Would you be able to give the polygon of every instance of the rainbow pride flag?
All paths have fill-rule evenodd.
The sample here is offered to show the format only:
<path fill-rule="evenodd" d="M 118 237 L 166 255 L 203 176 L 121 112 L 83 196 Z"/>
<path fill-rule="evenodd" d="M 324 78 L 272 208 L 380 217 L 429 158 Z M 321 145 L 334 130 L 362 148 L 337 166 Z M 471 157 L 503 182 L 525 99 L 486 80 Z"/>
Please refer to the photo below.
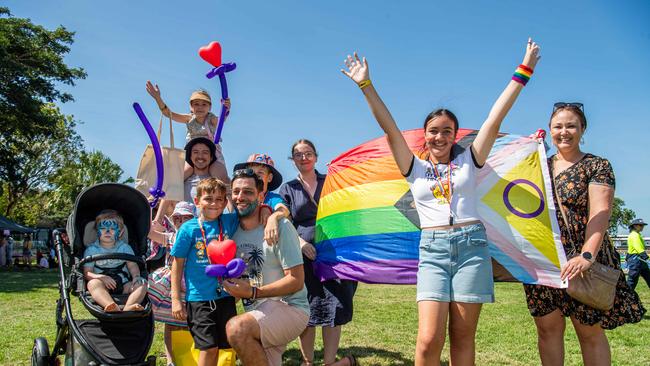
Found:
<path fill-rule="evenodd" d="M 340 155 L 329 164 L 328 174 L 320 199 L 316 227 L 316 246 L 318 255 L 314 264 L 317 275 L 323 280 L 335 278 L 348 279 L 369 283 L 414 284 L 416 279 L 420 233 L 419 220 L 408 184 L 396 165 L 384 136 L 362 144 Z M 480 170 L 477 179 L 478 209 L 489 238 L 495 278 L 499 281 L 514 281 L 558 287 L 567 287 L 560 279 L 560 267 L 567 262 L 559 236 L 544 146 L 534 138 L 511 135 L 499 135 L 484 168 Z M 421 154 L 424 141 L 422 128 L 402 132 L 409 146 L 416 155 Z M 459 129 L 456 142 L 465 148 L 475 139 L 477 130 Z"/>

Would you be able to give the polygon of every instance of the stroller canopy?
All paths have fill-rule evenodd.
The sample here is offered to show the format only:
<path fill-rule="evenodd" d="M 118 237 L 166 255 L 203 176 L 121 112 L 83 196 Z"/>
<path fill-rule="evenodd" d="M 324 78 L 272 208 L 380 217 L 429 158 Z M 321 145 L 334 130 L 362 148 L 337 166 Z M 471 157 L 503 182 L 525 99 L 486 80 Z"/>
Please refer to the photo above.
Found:
<path fill-rule="evenodd" d="M 74 208 L 68 220 L 67 230 L 73 250 L 73 256 L 82 257 L 85 249 L 84 239 L 84 229 L 89 222 L 93 222 L 98 214 L 103 210 L 111 209 L 116 211 L 123 217 L 128 233 L 128 241 L 136 256 L 146 255 L 147 247 L 147 236 L 149 232 L 151 220 L 151 209 L 145 196 L 134 188 L 123 184 L 111 183 L 102 183 L 88 188 L 81 192 L 76 200 Z"/>

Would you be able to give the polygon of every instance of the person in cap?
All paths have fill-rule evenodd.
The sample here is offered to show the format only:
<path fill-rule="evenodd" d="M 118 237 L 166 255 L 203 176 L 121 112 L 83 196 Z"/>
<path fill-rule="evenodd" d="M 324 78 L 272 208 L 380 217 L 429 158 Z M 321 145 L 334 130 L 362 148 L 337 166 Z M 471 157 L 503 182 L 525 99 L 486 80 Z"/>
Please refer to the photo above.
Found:
<path fill-rule="evenodd" d="M 187 143 L 194 139 L 201 137 L 214 141 L 215 136 L 218 124 L 218 117 L 210 111 L 212 103 L 210 95 L 205 90 L 198 90 L 193 92 L 190 97 L 190 113 L 186 114 L 176 113 L 171 110 L 162 99 L 160 89 L 157 84 L 153 84 L 147 80 L 146 88 L 147 92 L 154 98 L 163 115 L 177 122 L 186 124 L 187 129 L 186 140 Z M 210 176 L 217 178 L 227 183 L 229 182 L 225 161 L 220 145 L 216 145 L 213 159 L 209 166 L 209 170 Z M 189 162 L 185 164 L 184 173 L 184 179 L 186 180 L 196 173 L 193 166 Z M 227 109 L 226 117 L 229 113 L 230 107 L 230 99 L 221 101 Z"/>
<path fill-rule="evenodd" d="M 196 187 L 201 180 L 211 177 L 210 168 L 209 168 L 216 158 L 216 146 L 210 139 L 203 137 L 199 137 L 189 141 L 185 147 L 185 160 L 187 165 L 191 166 L 193 170 L 191 175 L 184 180 L 184 200 L 191 203 L 196 195 Z"/>
<path fill-rule="evenodd" d="M 626 259 L 628 270 L 627 283 L 630 288 L 635 289 L 640 275 L 645 281 L 649 288 L 650 286 L 650 269 L 648 265 L 648 260 L 649 258 L 645 248 L 645 243 L 641 233 L 646 224 L 643 219 L 637 218 L 632 221 L 629 225 L 630 233 L 627 240 L 628 248 Z"/>
<path fill-rule="evenodd" d="M 282 176 L 279 171 L 275 168 L 273 159 L 267 154 L 256 153 L 249 156 L 246 162 L 239 163 L 235 165 L 233 170 L 234 174 L 241 173 L 248 169 L 252 170 L 263 182 L 263 204 L 267 205 L 272 208 L 273 213 L 267 221 L 264 232 L 264 237 L 268 244 L 272 245 L 277 242 L 279 235 L 278 223 L 282 217 L 290 219 L 291 215 L 288 206 L 282 197 L 278 194 L 272 191 L 276 190 L 282 183 Z"/>

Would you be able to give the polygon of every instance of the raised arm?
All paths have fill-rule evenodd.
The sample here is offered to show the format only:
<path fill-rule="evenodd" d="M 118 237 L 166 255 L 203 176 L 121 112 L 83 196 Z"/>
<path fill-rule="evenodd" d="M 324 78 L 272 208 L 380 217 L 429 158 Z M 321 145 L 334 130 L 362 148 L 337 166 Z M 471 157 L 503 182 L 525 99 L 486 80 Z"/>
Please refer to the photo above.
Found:
<path fill-rule="evenodd" d="M 157 84 L 152 84 L 151 81 L 147 81 L 146 86 L 147 91 L 152 97 L 156 102 L 159 108 L 164 116 L 169 117 L 171 112 L 171 117 L 174 121 L 182 123 L 188 123 L 191 119 L 191 114 L 181 114 L 173 112 L 166 104 L 162 99 L 160 90 Z"/>
<path fill-rule="evenodd" d="M 341 71 L 358 85 L 361 89 L 364 95 L 372 113 L 379 125 L 386 134 L 389 145 L 395 160 L 402 174 L 406 174 L 409 170 L 414 155 L 409 148 L 407 143 L 389 111 L 379 96 L 376 90 L 370 81 L 368 64 L 365 58 L 361 61 L 355 51 L 354 58 L 349 55 L 345 61 L 347 71 L 343 69 Z"/>
<path fill-rule="evenodd" d="M 472 147 L 476 161 L 480 165 L 484 164 L 497 137 L 502 122 L 505 117 L 512 107 L 524 86 L 524 81 L 513 77 L 499 97 L 491 109 L 487 118 L 481 127 L 472 145 Z M 527 43 L 526 50 L 522 65 L 531 70 L 533 70 L 539 59 L 539 46 L 529 38 Z M 522 68 L 524 72 L 528 71 Z"/>
<path fill-rule="evenodd" d="M 158 222 L 154 220 L 151 224 L 150 230 L 148 234 L 147 238 L 154 242 L 159 243 L 165 247 L 169 245 L 170 233 L 167 233 L 163 225 Z"/>

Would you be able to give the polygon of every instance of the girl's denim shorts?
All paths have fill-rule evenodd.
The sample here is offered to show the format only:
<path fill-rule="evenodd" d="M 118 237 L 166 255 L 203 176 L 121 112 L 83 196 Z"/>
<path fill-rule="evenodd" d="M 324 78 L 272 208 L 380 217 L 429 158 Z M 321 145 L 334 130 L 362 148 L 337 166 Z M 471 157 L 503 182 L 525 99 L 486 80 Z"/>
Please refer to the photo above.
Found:
<path fill-rule="evenodd" d="M 417 301 L 427 301 L 477 303 L 489 303 L 494 302 L 494 288 L 491 259 L 488 248 L 488 243 L 485 229 L 483 225 L 479 223 L 458 228 L 446 230 L 422 230 L 419 251 L 419 262 L 417 278 Z"/>

